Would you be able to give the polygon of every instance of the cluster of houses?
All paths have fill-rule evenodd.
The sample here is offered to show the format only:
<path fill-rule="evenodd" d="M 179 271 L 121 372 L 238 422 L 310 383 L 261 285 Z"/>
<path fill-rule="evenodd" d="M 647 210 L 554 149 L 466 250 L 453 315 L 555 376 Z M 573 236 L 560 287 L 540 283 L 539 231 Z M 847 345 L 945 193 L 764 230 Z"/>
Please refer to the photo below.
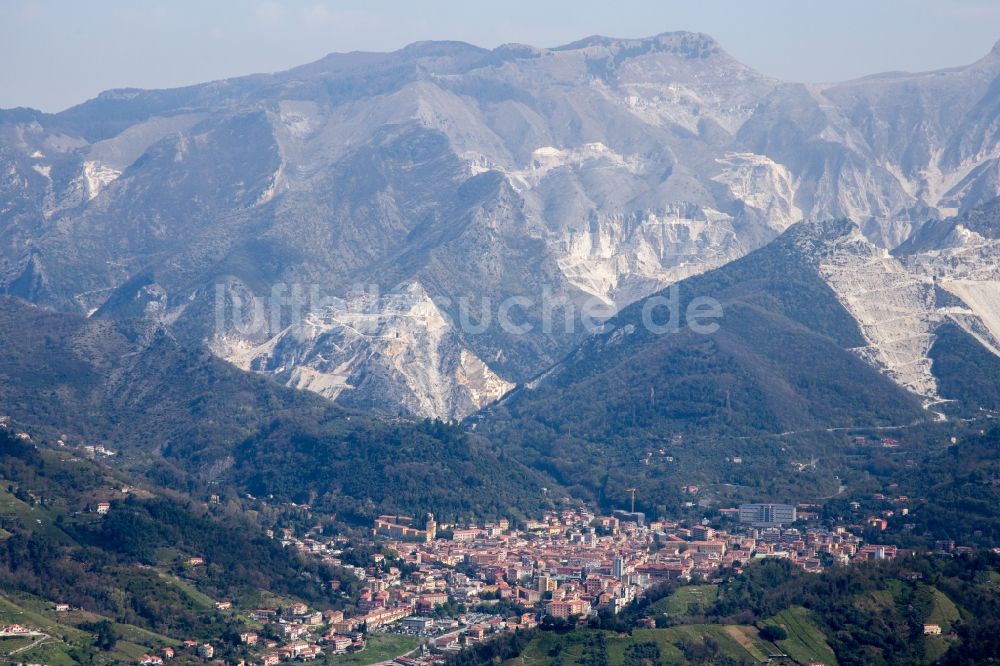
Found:
<path fill-rule="evenodd" d="M 423 653 L 400 658 L 400 666 L 428 664 L 445 654 L 502 632 L 537 626 L 542 615 L 566 619 L 583 618 L 605 608 L 617 613 L 650 586 L 665 580 L 712 579 L 723 566 L 737 567 L 753 558 L 784 557 L 808 570 L 819 571 L 824 560 L 887 559 L 896 556 L 895 547 L 861 543 L 860 537 L 844 529 L 799 529 L 781 524 L 743 525 L 726 532 L 705 525 L 685 526 L 667 520 L 645 524 L 642 514 L 626 512 L 604 517 L 582 508 L 551 513 L 514 530 L 508 521 L 477 525 L 445 526 L 448 538 L 426 538 L 441 526 L 416 527 L 403 516 L 380 517 L 371 532 L 374 542 L 394 551 L 401 559 L 392 561 L 376 552 L 366 567 L 351 566 L 342 561 L 344 539 L 326 536 L 318 527 L 299 539 L 288 529 L 275 536 L 285 545 L 347 570 L 362 585 L 355 608 L 317 611 L 300 602 L 284 608 L 258 608 L 245 612 L 248 618 L 278 631 L 280 639 L 266 638 L 251 630 L 240 634 L 240 640 L 264 666 L 295 661 L 306 662 L 328 655 L 364 650 L 368 633 L 377 630 L 423 636 L 425 643 Z M 532 611 L 509 617 L 486 613 L 439 613 L 441 607 L 459 603 L 480 608 L 506 598 Z M 211 644 L 185 645 L 208 660 L 214 652 Z M 160 664 L 167 654 L 144 656 L 144 664 Z M 781 515 L 780 507 L 766 507 L 766 516 Z M 216 603 L 218 610 L 232 610 L 229 600 Z M 204 563 L 193 557 L 187 564 L 194 566 Z"/>
<path fill-rule="evenodd" d="M 163 647 L 160 654 L 145 654 L 140 657 L 139 662 L 140 666 L 161 666 L 167 661 L 174 659 L 178 654 L 178 650 L 185 650 L 192 654 L 197 656 L 202 659 L 210 659 L 214 657 L 215 653 L 215 647 L 210 643 L 203 643 L 193 640 L 185 640 L 177 650 L 170 646 Z"/>
<path fill-rule="evenodd" d="M 99 444 L 97 445 L 83 445 L 79 447 L 85 457 L 93 459 L 98 456 L 111 457 L 117 454 L 116 452 Z"/>
<path fill-rule="evenodd" d="M 528 520 L 517 530 L 506 519 L 480 525 L 440 525 L 429 515 L 423 527 L 416 526 L 412 518 L 404 516 L 380 516 L 373 525 L 372 538 L 397 552 L 410 573 L 403 575 L 397 567 L 386 567 L 379 554 L 368 568 L 347 567 L 364 583 L 356 611 L 335 627 L 344 637 L 359 629 L 384 627 L 450 602 L 472 604 L 487 599 L 510 599 L 541 614 L 564 618 L 588 615 L 604 608 L 617 613 L 650 586 L 664 580 L 712 579 L 722 567 L 738 567 L 752 559 L 769 557 L 786 558 L 807 570 L 820 571 L 824 562 L 848 562 L 854 559 L 890 559 L 895 556 L 895 547 L 861 543 L 861 537 L 847 529 L 797 528 L 784 524 L 796 520 L 796 508 L 782 505 L 750 505 L 722 511 L 738 519 L 749 511 L 765 516 L 771 522 L 742 525 L 727 531 L 701 525 L 687 527 L 668 520 L 646 524 L 642 513 L 619 511 L 610 516 L 599 516 L 583 507 L 546 514 L 541 520 Z M 300 540 L 286 532 L 284 543 L 343 567 L 337 541 L 314 533 Z M 814 515 L 804 505 L 797 514 L 800 519 Z"/>
<path fill-rule="evenodd" d="M 0 636 L 6 637 L 31 636 L 43 635 L 42 632 L 20 624 L 8 624 L 0 626 Z"/>
<path fill-rule="evenodd" d="M 547 514 L 543 519 L 527 521 L 520 530 L 511 530 L 508 521 L 457 528 L 447 526 L 451 539 L 389 539 L 386 544 L 400 554 L 404 562 L 417 568 L 415 573 L 400 581 L 385 573 L 373 578 L 365 574 L 369 592 L 362 592 L 363 610 L 421 603 L 421 596 L 440 595 L 438 600 L 471 601 L 485 596 L 510 599 L 554 617 L 586 615 L 606 607 L 616 613 L 642 593 L 645 588 L 663 580 L 711 579 L 721 567 L 738 566 L 754 558 L 781 557 L 812 571 L 821 571 L 824 561 L 847 562 L 854 558 L 875 559 L 894 557 L 896 549 L 886 546 L 861 546 L 861 537 L 846 529 L 800 529 L 780 523 L 737 526 L 728 532 L 700 524 L 689 528 L 668 520 L 645 524 L 642 514 L 622 511 L 610 516 L 598 516 L 582 508 Z M 476 573 L 471 576 L 454 570 L 460 564 Z M 768 517 L 782 508 L 777 505 L 765 507 Z M 738 518 L 740 509 L 730 509 L 734 517 Z M 376 539 L 384 533 L 376 526 Z M 788 507 L 792 521 L 796 512 Z"/>
<path fill-rule="evenodd" d="M 619 511 L 600 516 L 584 507 L 549 513 L 515 528 L 507 519 L 483 524 L 439 525 L 430 514 L 421 526 L 408 516 L 382 515 L 372 524 L 371 541 L 398 555 L 398 562 L 376 552 L 366 566 L 352 566 L 342 560 L 346 538 L 326 535 L 319 525 L 300 537 L 290 529 L 268 534 L 286 546 L 354 575 L 361 587 L 355 608 L 319 611 L 298 602 L 285 608 L 261 608 L 244 611 L 249 618 L 279 632 L 270 639 L 249 630 L 239 638 L 262 665 L 313 659 L 365 649 L 367 635 L 374 630 L 421 635 L 426 642 L 423 654 L 403 658 L 403 666 L 425 663 L 501 632 L 536 626 L 542 616 L 567 619 L 582 618 L 604 609 L 617 613 L 658 581 L 713 579 L 723 567 L 738 568 L 754 558 L 785 558 L 809 571 L 820 571 L 826 561 L 848 562 L 854 559 L 890 559 L 896 556 L 895 547 L 863 543 L 858 530 L 792 527 L 790 523 L 811 516 L 809 508 L 780 505 L 749 505 L 721 511 L 735 523 L 727 530 L 663 520 L 647 524 L 642 513 Z M 506 598 L 531 611 L 510 617 L 486 613 L 458 613 L 458 604 L 481 609 Z M 185 645 L 202 658 L 211 659 L 215 648 L 209 643 Z M 157 664 L 173 655 L 145 655 L 143 663 Z M 192 557 L 185 562 L 190 568 L 205 564 L 202 558 Z M 219 601 L 218 610 L 232 610 L 232 602 Z M 336 590 L 342 583 L 334 579 L 327 584 Z M 736 523 L 750 516 L 751 524 Z"/>
<path fill-rule="evenodd" d="M 262 649 L 261 664 L 269 665 L 285 661 L 311 661 L 327 654 L 340 654 L 365 648 L 364 633 L 355 630 L 345 631 L 344 612 L 336 610 L 317 611 L 311 609 L 304 603 L 298 602 L 280 610 L 276 608 L 261 608 L 250 611 L 247 616 L 256 622 L 274 625 L 282 637 L 280 641 L 263 638 L 256 633 L 248 631 L 240 634 L 240 642 L 249 647 Z"/>

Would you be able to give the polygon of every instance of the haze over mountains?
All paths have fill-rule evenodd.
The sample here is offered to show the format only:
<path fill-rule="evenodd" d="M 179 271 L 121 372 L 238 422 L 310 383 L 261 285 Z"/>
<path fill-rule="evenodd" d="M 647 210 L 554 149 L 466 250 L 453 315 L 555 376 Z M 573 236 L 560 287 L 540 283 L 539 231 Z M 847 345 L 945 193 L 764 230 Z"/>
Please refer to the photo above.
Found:
<path fill-rule="evenodd" d="M 886 74 L 835 85 L 788 84 L 770 79 L 733 60 L 710 36 L 671 32 L 640 41 L 593 37 L 552 50 L 511 44 L 492 50 L 451 42 L 418 43 L 391 54 L 336 54 L 296 69 L 164 91 L 116 90 L 54 116 L 26 109 L 0 110 L 0 287 L 8 293 L 57 310 L 111 319 L 149 319 L 187 346 L 205 345 L 222 359 L 344 403 L 411 415 L 461 419 L 572 353 L 586 369 L 595 342 L 573 316 L 590 300 L 612 313 L 679 281 L 730 265 L 805 220 L 784 242 L 809 272 L 809 293 L 824 293 L 821 317 L 800 302 L 796 315 L 769 312 L 760 325 L 789 331 L 806 347 L 835 343 L 845 381 L 873 384 L 871 367 L 899 386 L 890 409 L 909 415 L 914 404 L 952 399 L 935 369 L 933 348 L 941 325 L 992 355 L 1000 354 L 1000 228 L 994 200 L 1000 193 L 1000 48 L 967 67 L 920 74 Z M 271 308 L 274 284 L 314 289 L 325 298 L 311 302 L 303 320 L 218 327 L 218 305 Z M 481 333 L 461 324 L 461 302 L 491 311 L 510 297 L 523 297 L 516 318 L 534 326 L 526 335 L 505 330 L 494 315 Z M 733 329 L 727 344 L 755 355 L 763 338 Z M 574 326 L 543 326 L 548 306 L 562 322 L 567 311 Z M 774 426 L 816 418 L 785 413 Z M 737 270 L 741 280 L 777 280 Z M 841 333 L 820 330 L 831 317 Z M 683 282 L 682 291 L 707 283 Z"/>

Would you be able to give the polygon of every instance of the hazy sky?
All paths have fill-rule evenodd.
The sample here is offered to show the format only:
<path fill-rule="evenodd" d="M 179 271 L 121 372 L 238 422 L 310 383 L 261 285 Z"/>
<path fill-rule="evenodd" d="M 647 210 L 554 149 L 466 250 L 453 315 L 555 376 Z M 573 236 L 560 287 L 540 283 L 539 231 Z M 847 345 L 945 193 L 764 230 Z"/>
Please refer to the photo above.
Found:
<path fill-rule="evenodd" d="M 0 107 L 29 106 L 57 112 L 112 87 L 169 87 L 256 72 L 276 71 L 317 59 L 332 51 L 393 50 L 416 40 L 454 38 L 490 48 L 511 41 L 551 47 L 593 34 L 636 38 L 679 29 L 711 33 L 735 57 L 767 74 L 787 80 L 818 81 L 842 80 L 885 70 L 924 70 L 965 64 L 984 56 L 1000 37 L 1000 0 L 601 0 L 493 0 L 489 2 L 430 0 L 0 0 Z"/>

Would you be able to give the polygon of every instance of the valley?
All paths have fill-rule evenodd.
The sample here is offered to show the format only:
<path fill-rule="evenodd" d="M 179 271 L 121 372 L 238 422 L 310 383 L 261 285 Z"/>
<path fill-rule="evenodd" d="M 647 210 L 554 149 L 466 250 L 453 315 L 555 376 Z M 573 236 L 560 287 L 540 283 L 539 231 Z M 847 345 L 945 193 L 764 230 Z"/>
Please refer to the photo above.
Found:
<path fill-rule="evenodd" d="M 593 36 L 555 47 L 423 40 L 392 51 L 335 53 L 292 68 L 165 89 L 114 88 L 60 112 L 0 108 L 0 663 L 34 665 L 321 663 L 348 666 L 954 665 L 995 663 L 1000 642 L 1000 45 L 966 65 L 928 72 L 891 72 L 838 83 L 791 83 L 757 72 L 705 33 L 677 31 L 636 39 Z"/>

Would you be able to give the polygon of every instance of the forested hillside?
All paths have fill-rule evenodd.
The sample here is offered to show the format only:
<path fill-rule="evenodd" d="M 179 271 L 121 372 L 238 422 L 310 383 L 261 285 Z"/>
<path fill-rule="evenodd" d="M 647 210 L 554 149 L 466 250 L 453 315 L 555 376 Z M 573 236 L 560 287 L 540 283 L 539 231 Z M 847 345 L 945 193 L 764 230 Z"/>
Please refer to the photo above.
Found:
<path fill-rule="evenodd" d="M 758 486 L 761 492 L 790 494 L 788 466 L 790 456 L 824 456 L 843 447 L 842 438 L 832 437 L 827 430 L 910 425 L 930 419 L 917 399 L 864 362 L 851 349 L 864 343 L 856 324 L 818 274 L 809 250 L 819 235 L 840 232 L 847 222 L 795 227 L 772 244 L 722 268 L 677 284 L 679 330 L 659 335 L 643 324 L 644 301 L 632 305 L 609 322 L 604 333 L 595 336 L 530 387 L 521 388 L 482 417 L 483 431 L 533 466 L 549 471 L 563 483 L 592 495 L 623 498 L 622 489 L 638 485 L 646 508 L 678 502 L 677 487 L 691 483 L 727 481 Z M 724 312 L 714 333 L 697 333 L 688 326 L 687 307 L 695 298 L 715 298 Z M 757 476 L 756 481 L 721 478 L 728 472 L 718 465 L 733 456 L 746 458 L 757 472 L 744 467 L 733 474 Z M 655 322 L 662 323 L 669 312 L 665 307 L 651 310 Z M 786 441 L 775 437 L 798 432 Z M 659 295 L 671 299 L 670 289 Z M 668 457 L 676 464 L 661 464 Z"/>
<path fill-rule="evenodd" d="M 18 607 L 42 614 L 31 621 L 36 626 L 53 626 L 62 634 L 55 653 L 80 663 L 125 658 L 119 650 L 136 643 L 148 650 L 174 644 L 181 639 L 207 639 L 230 634 L 246 626 L 246 620 L 215 608 L 216 600 L 232 600 L 247 607 L 259 603 L 263 596 L 300 599 L 321 606 L 341 606 L 357 586 L 356 580 L 339 569 L 302 555 L 267 536 L 258 520 L 235 505 L 208 506 L 174 492 L 148 485 L 134 486 L 127 476 L 64 450 L 41 450 L 30 441 L 15 436 L 12 428 L 0 428 L 0 601 L 0 616 L 16 621 L 9 609 Z M 55 603 L 67 603 L 75 612 L 46 620 Z M 109 505 L 104 515 L 96 509 L 102 501 Z M 330 587 L 331 580 L 342 581 L 339 591 Z"/>
<path fill-rule="evenodd" d="M 116 461 L 162 485 L 190 492 L 205 492 L 206 484 L 222 482 L 233 491 L 272 495 L 279 501 L 319 502 L 323 508 L 368 519 L 387 511 L 435 511 L 444 516 L 489 516 L 540 511 L 541 487 L 555 484 L 512 459 L 501 460 L 488 441 L 441 423 L 388 419 L 334 406 L 311 393 L 285 388 L 272 380 L 241 371 L 201 350 L 187 348 L 160 328 L 50 312 L 12 298 L 0 297 L 0 333 L 8 343 L 0 347 L 0 413 L 45 434 L 51 443 L 64 435 L 70 444 L 102 444 L 120 454 Z"/>

